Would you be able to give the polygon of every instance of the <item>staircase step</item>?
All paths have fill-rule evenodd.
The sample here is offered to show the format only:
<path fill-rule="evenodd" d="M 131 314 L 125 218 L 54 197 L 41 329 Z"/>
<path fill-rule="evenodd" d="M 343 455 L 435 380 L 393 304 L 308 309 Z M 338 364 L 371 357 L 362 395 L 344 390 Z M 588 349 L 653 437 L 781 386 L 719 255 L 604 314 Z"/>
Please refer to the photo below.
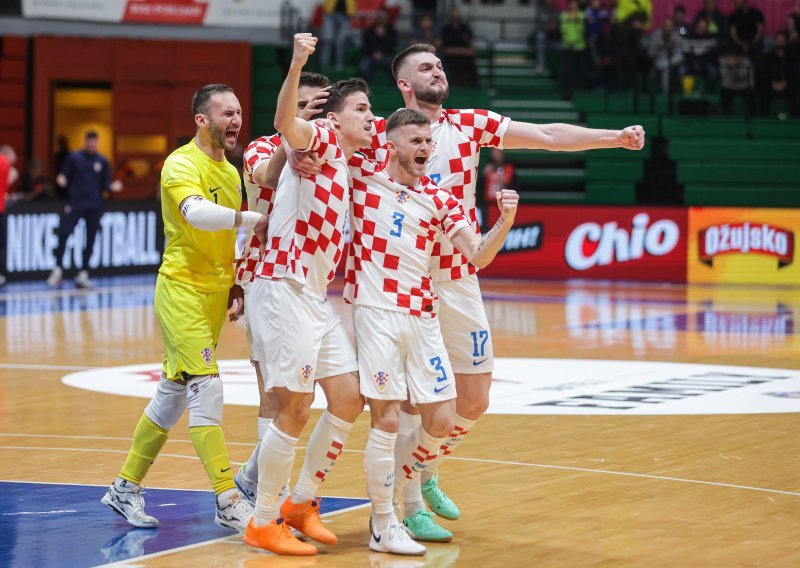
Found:
<path fill-rule="evenodd" d="M 515 99 L 504 99 L 492 99 L 492 104 L 493 108 L 519 109 L 523 110 L 544 109 L 570 111 L 574 109 L 570 101 L 556 100 L 549 99 L 545 100 Z"/>

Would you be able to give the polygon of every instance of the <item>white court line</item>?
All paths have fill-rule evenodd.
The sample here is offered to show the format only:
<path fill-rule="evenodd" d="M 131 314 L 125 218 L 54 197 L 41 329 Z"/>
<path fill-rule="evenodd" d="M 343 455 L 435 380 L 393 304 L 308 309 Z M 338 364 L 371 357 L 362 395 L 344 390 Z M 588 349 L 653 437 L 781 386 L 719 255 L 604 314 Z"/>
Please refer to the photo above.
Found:
<path fill-rule="evenodd" d="M 197 543 L 141 556 L 108 564 L 97 565 L 100 566 L 124 566 L 127 568 L 136 568 L 142 566 L 138 564 L 132 564 L 133 560 L 137 562 L 154 558 L 197 548 L 220 542 L 229 541 L 234 538 L 241 538 L 241 535 L 232 535 L 207 541 Z M 236 544 L 245 544 L 240 540 L 238 542 L 230 541 Z"/>
<path fill-rule="evenodd" d="M 84 366 L 75 366 L 53 365 L 28 364 L 0 363 L 0 368 L 9 369 L 20 369 L 43 370 L 76 370 L 76 371 L 96 369 L 98 367 Z"/>
<path fill-rule="evenodd" d="M 538 468 L 622 476 L 680 482 L 739 489 L 796 496 L 800 496 L 800 492 L 795 492 L 741 485 L 664 476 L 627 472 L 553 465 L 499 460 L 490 460 L 477 458 L 449 457 L 450 460 Z M 97 449 L 36 447 L 26 446 L 0 446 L 0 449 L 21 449 L 75 451 L 93 451 L 111 453 L 127 453 L 129 451 Z M 199 460 L 199 457 L 173 454 L 158 454 L 183 459 L 192 459 Z M 7 434 L 0 433 L 0 437 L 9 436 L 51 437 L 47 435 Z M 364 450 L 343 449 L 344 452 L 355 453 L 364 453 Z M 304 450 L 306 446 L 297 446 L 297 449 Z M 240 462 L 230 461 L 234 465 L 240 465 Z M 105 439 L 102 437 L 93 437 L 93 439 Z M 59 435 L 52 435 L 52 437 L 60 437 Z M 121 438 L 126 441 L 131 438 Z M 107 438 L 111 439 L 122 439 L 120 438 Z"/>

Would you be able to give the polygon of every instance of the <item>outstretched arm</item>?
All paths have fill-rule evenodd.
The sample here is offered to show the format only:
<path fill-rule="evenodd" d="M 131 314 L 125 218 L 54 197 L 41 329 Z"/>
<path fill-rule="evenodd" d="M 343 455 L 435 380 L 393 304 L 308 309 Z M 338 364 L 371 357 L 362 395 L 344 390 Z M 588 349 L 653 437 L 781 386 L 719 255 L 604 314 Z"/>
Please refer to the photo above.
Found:
<path fill-rule="evenodd" d="M 516 121 L 511 121 L 503 139 L 503 149 L 542 149 L 552 151 L 568 151 L 573 152 L 587 150 L 609 148 L 623 148 L 631 150 L 640 150 L 644 147 L 645 139 L 645 132 L 641 125 L 630 126 L 620 130 L 614 130 L 594 129 L 559 123 L 541 125 Z"/>
<path fill-rule="evenodd" d="M 489 232 L 482 237 L 474 233 L 470 227 L 460 230 L 449 238 L 452 243 L 467 259 L 470 263 L 479 268 L 484 268 L 494 260 L 513 224 L 517 208 L 519 197 L 516 191 L 504 189 L 497 193 L 497 203 L 502 215 Z"/>
<path fill-rule="evenodd" d="M 311 124 L 305 120 L 296 116 L 299 81 L 301 72 L 309 57 L 315 50 L 317 39 L 309 33 L 299 33 L 294 35 L 294 49 L 292 59 L 287 76 L 279 93 L 274 123 L 275 128 L 283 135 L 284 139 L 293 148 L 300 150 L 306 150 L 312 138 L 313 132 Z"/>

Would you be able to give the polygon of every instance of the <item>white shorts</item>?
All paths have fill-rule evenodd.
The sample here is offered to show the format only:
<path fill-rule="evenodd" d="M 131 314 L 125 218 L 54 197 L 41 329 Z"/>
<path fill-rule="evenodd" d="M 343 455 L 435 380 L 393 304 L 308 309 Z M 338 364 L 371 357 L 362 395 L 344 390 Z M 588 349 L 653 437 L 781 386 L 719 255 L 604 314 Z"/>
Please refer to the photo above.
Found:
<path fill-rule="evenodd" d="M 494 359 L 491 333 L 482 298 L 477 276 L 471 275 L 457 280 L 436 282 L 434 288 L 440 300 L 439 307 L 439 317 L 442 335 L 454 372 L 468 374 L 491 373 L 494 368 Z"/>
<path fill-rule="evenodd" d="M 243 322 L 246 334 L 248 345 L 250 362 L 256 367 L 258 364 L 258 360 L 254 348 L 252 332 L 249 320 L 249 316 L 250 306 L 248 298 L 250 297 L 246 290 L 244 296 L 245 310 L 243 318 Z"/>
<path fill-rule="evenodd" d="M 358 367 L 354 349 L 341 320 L 334 310 L 330 302 L 323 302 L 302 292 L 302 286 L 289 279 L 275 281 L 259 278 L 252 284 L 248 293 L 248 305 L 254 352 L 264 377 L 266 390 L 282 387 L 294 392 L 312 393 L 316 380 L 357 371 Z"/>
<path fill-rule="evenodd" d="M 457 397 L 453 373 L 442 338 L 438 318 L 427 319 L 396 311 L 362 306 L 354 306 L 354 323 L 358 356 L 361 392 L 365 397 L 380 400 L 405 400 L 410 393 L 411 403 L 420 404 L 444 401 Z"/>

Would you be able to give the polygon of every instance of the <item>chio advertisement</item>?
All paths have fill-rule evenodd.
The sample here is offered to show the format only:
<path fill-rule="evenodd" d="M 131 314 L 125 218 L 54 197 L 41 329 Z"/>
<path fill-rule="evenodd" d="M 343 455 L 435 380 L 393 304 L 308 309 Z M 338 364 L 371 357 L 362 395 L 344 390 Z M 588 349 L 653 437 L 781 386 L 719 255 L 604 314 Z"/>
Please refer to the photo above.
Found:
<path fill-rule="evenodd" d="M 63 268 L 69 273 L 85 268 L 95 275 L 155 272 L 160 265 L 164 244 L 164 235 L 160 204 L 153 202 L 109 202 L 102 217 L 88 267 L 82 267 L 82 253 L 86 237 L 85 223 L 82 219 L 67 240 Z M 58 232 L 65 205 L 57 203 L 18 203 L 6 210 L 6 246 L 3 271 L 10 280 L 17 280 L 44 277 L 56 266 L 55 252 L 58 242 Z"/>
<path fill-rule="evenodd" d="M 692 207 L 689 213 L 688 282 L 707 283 L 800 285 L 800 269 L 796 257 L 796 238 L 800 230 L 800 209 L 737 208 Z"/>
<path fill-rule="evenodd" d="M 514 225 L 504 243 L 500 253 L 490 266 L 480 272 L 484 275 L 501 277 L 562 278 L 584 278 L 679 282 L 686 282 L 688 209 L 682 208 L 620 207 L 592 207 L 520 205 Z M 491 224 L 497 219 L 498 214 L 496 208 L 490 215 Z"/>

